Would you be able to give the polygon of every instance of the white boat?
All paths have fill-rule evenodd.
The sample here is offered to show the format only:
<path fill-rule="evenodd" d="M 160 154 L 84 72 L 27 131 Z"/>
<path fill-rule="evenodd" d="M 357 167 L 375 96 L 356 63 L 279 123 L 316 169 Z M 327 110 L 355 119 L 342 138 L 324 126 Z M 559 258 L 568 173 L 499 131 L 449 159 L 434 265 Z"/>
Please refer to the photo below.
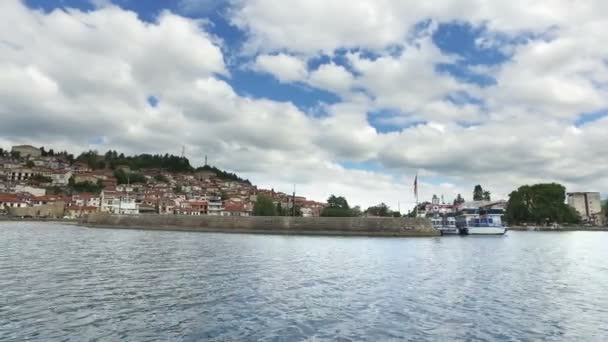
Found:
<path fill-rule="evenodd" d="M 442 235 L 458 235 L 460 234 L 460 230 L 454 225 L 455 226 L 443 226 L 439 228 L 438 228 L 441 232 Z"/>
<path fill-rule="evenodd" d="M 471 235 L 503 235 L 506 233 L 507 229 L 506 227 L 492 226 L 481 226 L 477 227 L 467 227 L 466 230 L 466 234 Z"/>
<path fill-rule="evenodd" d="M 466 235 L 504 235 L 508 229 L 503 224 L 502 219 L 504 212 L 504 208 L 492 208 L 494 203 L 490 203 L 476 208 L 465 208 L 458 213 L 456 218 L 457 224 L 461 234 Z"/>
<path fill-rule="evenodd" d="M 431 218 L 432 222 L 434 228 L 438 229 L 442 235 L 456 235 L 460 234 L 460 230 L 457 228 L 456 223 L 454 217 L 440 217 L 439 216 Z"/>

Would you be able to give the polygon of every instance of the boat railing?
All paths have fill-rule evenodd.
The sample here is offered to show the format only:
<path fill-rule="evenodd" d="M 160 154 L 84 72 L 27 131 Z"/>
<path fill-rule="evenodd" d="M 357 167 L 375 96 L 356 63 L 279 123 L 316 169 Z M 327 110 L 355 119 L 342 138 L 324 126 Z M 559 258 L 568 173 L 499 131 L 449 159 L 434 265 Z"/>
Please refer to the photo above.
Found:
<path fill-rule="evenodd" d="M 472 222 L 467 225 L 470 227 L 503 227 L 503 225 L 499 223 L 485 223 L 487 222 L 475 223 Z"/>

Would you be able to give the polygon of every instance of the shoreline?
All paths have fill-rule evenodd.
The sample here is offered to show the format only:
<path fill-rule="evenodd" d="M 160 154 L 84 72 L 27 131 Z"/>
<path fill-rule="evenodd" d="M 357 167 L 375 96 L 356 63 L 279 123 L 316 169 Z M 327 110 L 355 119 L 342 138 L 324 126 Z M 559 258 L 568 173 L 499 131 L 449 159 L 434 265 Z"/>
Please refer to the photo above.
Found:
<path fill-rule="evenodd" d="M 608 232 L 608 226 L 590 227 L 561 227 L 557 228 L 547 227 L 522 227 L 516 226 L 518 227 L 508 227 L 506 231 L 526 231 L 557 232 L 580 231 L 595 231 Z"/>
<path fill-rule="evenodd" d="M 430 220 L 415 218 L 388 218 L 336 217 L 290 217 L 274 216 L 270 217 L 254 216 L 245 217 L 235 216 L 186 216 L 164 215 L 144 215 L 136 216 L 101 214 L 96 214 L 80 220 L 79 225 L 92 228 L 161 230 L 199 232 L 238 233 L 287 235 L 351 236 L 411 237 L 428 237 L 441 236 L 440 231 L 432 227 Z"/>
<path fill-rule="evenodd" d="M 406 237 L 428 237 L 439 236 L 433 230 L 412 228 L 408 229 L 353 229 L 341 229 L 337 228 L 323 229 L 307 229 L 303 227 L 291 228 L 293 227 L 270 228 L 258 227 L 254 228 L 250 227 L 221 227 L 203 226 L 199 224 L 189 225 L 162 224 L 161 220 L 147 224 L 138 225 L 129 223 L 125 224 L 121 222 L 109 222 L 105 223 L 87 218 L 82 219 L 46 218 L 22 218 L 6 216 L 0 216 L 0 223 L 7 222 L 40 222 L 59 223 L 82 226 L 88 228 L 116 229 L 151 230 L 157 231 L 196 232 L 248 234 L 296 235 L 327 236 Z M 508 227 L 506 231 L 531 232 L 570 232 L 577 231 L 600 232 L 608 232 L 608 226 L 592 227 L 575 226 L 554 228 L 550 227 L 535 227 L 515 226 Z M 255 217 L 228 217 L 227 220 L 242 219 L 247 220 Z M 95 215 L 105 217 L 106 221 L 110 217 L 125 217 L 117 215 Z M 321 218 L 304 218 L 310 222 Z M 160 219 L 165 218 L 162 214 L 155 217 Z M 339 220 L 345 218 L 328 218 L 332 220 Z M 383 218 L 372 218 L 382 220 Z"/>
<path fill-rule="evenodd" d="M 175 232 L 211 233 L 232 234 L 274 235 L 278 235 L 287 236 L 291 235 L 296 236 L 317 236 L 340 237 L 405 237 L 420 238 L 437 237 L 441 235 L 417 234 L 402 234 L 391 232 L 384 232 L 380 231 L 374 232 L 361 232 L 337 230 L 287 230 L 265 229 L 237 229 L 215 228 L 201 228 L 185 227 L 163 226 L 128 226 L 116 226 L 96 225 L 77 223 L 78 226 L 91 229 L 105 229 L 128 230 L 158 231 Z"/>

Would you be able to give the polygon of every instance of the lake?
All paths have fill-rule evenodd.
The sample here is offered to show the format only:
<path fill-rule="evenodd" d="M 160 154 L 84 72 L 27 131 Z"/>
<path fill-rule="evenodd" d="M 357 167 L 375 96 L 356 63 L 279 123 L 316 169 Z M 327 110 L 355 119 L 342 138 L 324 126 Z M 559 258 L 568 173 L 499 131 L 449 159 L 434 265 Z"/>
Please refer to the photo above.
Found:
<path fill-rule="evenodd" d="M 416 341 L 465 340 L 608 341 L 608 232 L 510 232 L 502 237 L 377 238 L 359 237 L 322 237 L 196 233 L 130 230 L 94 229 L 51 223 L 0 222 L 0 341 L 110 340 L 140 341 L 257 340 L 285 341 L 320 340 L 362 341 L 409 340 Z"/>

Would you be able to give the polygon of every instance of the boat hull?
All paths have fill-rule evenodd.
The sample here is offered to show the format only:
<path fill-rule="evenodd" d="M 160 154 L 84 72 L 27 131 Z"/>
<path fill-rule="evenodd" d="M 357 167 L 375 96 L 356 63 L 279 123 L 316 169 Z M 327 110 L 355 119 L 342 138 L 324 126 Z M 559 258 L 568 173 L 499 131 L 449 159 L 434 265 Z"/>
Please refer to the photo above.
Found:
<path fill-rule="evenodd" d="M 504 227 L 468 227 L 466 230 L 466 234 L 471 235 L 503 235 L 506 233 L 507 229 Z"/>
<path fill-rule="evenodd" d="M 446 228 L 448 227 L 441 227 L 443 228 L 438 228 L 440 231 L 442 235 L 459 235 L 460 233 L 459 229 L 454 227 Z"/>

